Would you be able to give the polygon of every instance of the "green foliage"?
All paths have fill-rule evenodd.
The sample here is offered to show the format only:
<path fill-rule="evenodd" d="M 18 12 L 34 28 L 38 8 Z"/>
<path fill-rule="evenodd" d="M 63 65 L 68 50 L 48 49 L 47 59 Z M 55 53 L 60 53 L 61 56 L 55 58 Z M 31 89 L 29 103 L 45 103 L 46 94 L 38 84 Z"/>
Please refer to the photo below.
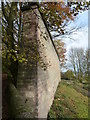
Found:
<path fill-rule="evenodd" d="M 26 52 L 28 52 L 27 47 L 25 54 L 22 53 L 21 48 L 23 48 L 24 50 L 23 43 L 25 41 L 22 41 L 22 17 L 20 8 L 22 3 L 18 2 L 10 2 L 12 3 L 6 2 L 2 2 L 2 59 L 3 73 L 6 73 L 11 75 L 15 82 L 16 85 L 17 79 L 18 65 L 19 63 L 23 63 L 27 64 L 29 63 L 28 61 Z M 39 6 L 40 10 L 42 13 L 44 17 L 44 19 L 48 25 L 50 31 L 55 30 L 53 31 L 57 31 L 61 34 L 64 34 L 65 29 L 64 28 L 67 23 L 69 20 L 73 20 L 73 12 L 72 14 L 71 9 L 62 2 L 58 3 L 38 3 L 40 4 Z M 29 48 L 32 49 L 33 49 L 34 46 L 34 49 L 32 57 L 30 55 L 29 58 L 32 61 L 38 60 L 42 67 L 43 66 L 44 66 L 46 70 L 47 63 L 44 62 L 39 54 L 36 50 L 35 47 L 35 43 L 34 45 Z M 27 41 L 27 40 L 28 39 L 24 40 Z M 57 10 L 57 15 L 56 13 Z M 38 44 L 39 46 L 39 43 Z"/>
<path fill-rule="evenodd" d="M 61 73 L 61 75 L 63 79 L 71 80 L 75 80 L 75 76 L 73 72 L 70 70 L 66 71 L 65 73 Z"/>
<path fill-rule="evenodd" d="M 8 3 L 7 1 L 6 5 L 3 1 L 2 6 L 3 19 L 2 22 L 2 59 L 3 73 L 5 73 L 10 74 L 12 79 L 13 79 L 15 86 L 17 85 L 17 81 L 18 67 L 19 64 L 23 64 L 23 65 L 28 68 L 32 68 L 37 65 L 36 64 L 38 61 L 43 69 L 46 70 L 49 63 L 46 63 L 40 55 L 40 51 L 38 51 L 38 47 L 43 47 L 44 49 L 44 45 L 40 43 L 39 39 L 38 42 L 32 40 L 31 42 L 29 41 L 31 40 L 24 36 L 25 32 L 25 28 L 23 31 L 22 24 L 22 17 L 20 7 L 21 7 L 21 3 L 16 2 Z M 44 37 L 43 33 L 42 36 Z"/>
<path fill-rule="evenodd" d="M 19 30 L 21 23 L 20 25 L 20 21 L 18 7 L 17 8 L 18 4 L 17 2 L 13 2 L 9 3 L 7 1 L 6 5 L 3 1 L 2 3 L 2 68 L 3 73 L 6 73 L 12 76 L 10 77 L 13 78 L 15 84 L 16 82 L 17 75 L 18 69 L 18 57 L 19 59 L 18 54 L 19 44 L 18 40 L 20 40 L 19 34 L 21 33 L 17 31 L 20 31 L 20 28 Z"/>

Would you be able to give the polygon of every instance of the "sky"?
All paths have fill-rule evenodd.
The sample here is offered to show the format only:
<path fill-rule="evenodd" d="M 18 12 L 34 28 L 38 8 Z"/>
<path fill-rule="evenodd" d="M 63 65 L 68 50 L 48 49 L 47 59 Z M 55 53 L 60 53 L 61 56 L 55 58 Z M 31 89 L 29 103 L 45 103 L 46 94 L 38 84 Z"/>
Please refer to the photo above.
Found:
<path fill-rule="evenodd" d="M 62 38 L 58 37 L 57 39 L 61 39 L 65 42 L 67 51 L 68 52 L 71 47 L 80 47 L 78 48 L 82 47 L 84 49 L 88 48 L 88 10 L 86 11 L 82 12 L 84 13 L 79 13 L 79 14 L 75 19 L 75 20 L 71 22 L 71 24 L 65 29 L 69 29 L 70 30 L 72 28 L 76 28 L 77 30 L 77 28 L 79 29 L 69 35 L 69 37 L 68 39 L 68 35 L 66 35 Z M 70 39 L 71 38 L 73 39 Z"/>
<path fill-rule="evenodd" d="M 79 14 L 75 20 L 76 21 L 74 21 L 68 26 L 69 28 L 74 27 L 78 28 L 79 29 L 70 35 L 68 36 L 71 38 L 65 38 L 64 42 L 65 40 L 67 50 L 68 50 L 72 47 L 81 47 L 85 49 L 88 48 L 88 11 L 86 11 L 84 12 Z M 71 40 L 69 39 L 72 38 Z"/>
<path fill-rule="evenodd" d="M 78 27 L 78 30 L 74 32 L 69 35 L 70 38 L 68 38 L 68 35 L 65 35 L 63 38 L 59 37 L 56 39 L 62 39 L 62 41 L 64 41 L 67 52 L 66 54 L 66 58 L 68 59 L 68 55 L 70 48 L 73 48 L 71 47 L 76 48 L 74 47 L 86 49 L 88 48 L 88 10 L 83 12 L 78 14 L 78 15 L 75 19 L 75 20 L 70 23 L 72 24 L 68 24 L 70 25 L 65 29 L 69 29 L 70 30 L 72 28 L 76 28 L 77 29 Z M 65 69 L 64 71 L 66 71 Z M 70 39 L 71 38 L 73 39 Z"/>

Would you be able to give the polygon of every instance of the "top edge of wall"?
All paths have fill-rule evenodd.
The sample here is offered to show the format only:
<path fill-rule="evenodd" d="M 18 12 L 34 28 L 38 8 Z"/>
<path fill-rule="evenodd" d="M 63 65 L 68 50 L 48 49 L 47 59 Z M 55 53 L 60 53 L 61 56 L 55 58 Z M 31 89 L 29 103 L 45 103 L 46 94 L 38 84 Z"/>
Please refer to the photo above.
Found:
<path fill-rule="evenodd" d="M 43 15 L 40 11 L 39 9 L 38 9 L 41 16 L 41 18 L 43 21 L 48 33 L 51 40 L 53 46 L 55 50 L 59 60 L 59 55 L 57 51 L 53 40 L 52 41 L 52 37 L 49 31 L 47 24 L 44 19 L 43 16 Z M 33 3 L 34 2 L 30 3 L 29 4 L 22 7 L 21 8 L 22 12 L 29 10 L 33 7 L 31 6 L 35 6 L 34 10 L 35 9 L 39 8 L 39 6 L 37 2 Z"/>
<path fill-rule="evenodd" d="M 28 10 L 32 9 L 31 8 L 31 6 L 37 6 L 38 8 L 38 6 L 37 2 L 29 2 L 29 4 L 22 6 L 21 9 L 22 12 Z"/>
<path fill-rule="evenodd" d="M 90 2 L 90 0 L 9 0 L 9 2 L 24 2 L 22 3 L 29 2 L 67 2 L 65 1 L 70 2 Z M 6 0 L 1 0 L 3 2 Z"/>

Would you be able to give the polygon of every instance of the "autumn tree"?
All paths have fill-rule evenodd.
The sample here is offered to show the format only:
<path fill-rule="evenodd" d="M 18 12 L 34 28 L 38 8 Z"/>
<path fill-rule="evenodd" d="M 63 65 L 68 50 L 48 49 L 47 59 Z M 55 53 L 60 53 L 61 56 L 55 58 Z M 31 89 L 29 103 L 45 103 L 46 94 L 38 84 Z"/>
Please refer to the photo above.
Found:
<path fill-rule="evenodd" d="M 68 31 L 64 28 L 70 24 L 70 21 L 74 20 L 74 19 L 79 13 L 80 12 L 84 12 L 82 11 L 88 10 L 90 3 L 90 2 L 67 2 L 67 4 L 64 2 L 50 2 L 46 3 L 48 2 L 42 3 L 42 1 L 39 5 L 39 8 L 44 18 L 44 19 L 46 22 L 50 32 L 55 31 L 53 32 L 57 32 L 51 36 L 54 37 L 54 38 L 58 36 L 64 35 L 65 34 L 69 35 L 70 34 L 77 29 L 74 28 L 73 28 L 69 31 Z M 76 28 L 78 29 L 80 28 Z"/>
<path fill-rule="evenodd" d="M 50 2 L 48 3 L 41 3 L 40 5 L 40 9 L 43 14 L 44 18 L 46 21 L 49 28 L 50 32 L 53 31 L 57 31 L 61 34 L 64 34 L 64 27 L 68 24 L 66 23 L 70 20 L 73 20 L 73 18 L 70 8 L 67 6 L 66 6 L 64 2 L 54 3 L 56 2 Z"/>
<path fill-rule="evenodd" d="M 66 59 L 65 55 L 66 51 L 64 42 L 63 42 L 60 40 L 54 40 L 54 42 L 56 49 L 57 50 L 60 62 L 60 66 L 61 70 L 64 68 L 65 68 Z"/>
<path fill-rule="evenodd" d="M 22 38 L 22 20 L 21 9 L 20 9 L 22 5 L 23 8 L 23 4 L 29 5 L 30 8 L 30 3 L 11 2 L 11 3 L 6 1 L 5 4 L 3 1 L 2 4 L 2 52 L 3 68 L 3 72 L 7 72 L 7 73 L 11 74 L 11 75 L 14 80 L 14 84 L 16 85 L 17 74 L 18 70 L 18 63 L 21 62 L 26 62 L 26 56 L 23 54 L 19 54 L 20 52 L 20 47 L 24 46 L 23 45 Z M 73 20 L 74 11 L 73 13 L 71 9 L 69 4 L 65 5 L 65 3 L 63 2 L 58 3 L 54 2 L 55 3 L 51 2 L 53 3 L 38 3 L 38 6 L 41 13 L 43 17 L 46 22 L 47 26 L 48 27 L 50 32 L 52 31 L 56 31 L 60 34 L 59 35 L 65 34 L 65 27 L 68 23 L 68 21 Z"/>

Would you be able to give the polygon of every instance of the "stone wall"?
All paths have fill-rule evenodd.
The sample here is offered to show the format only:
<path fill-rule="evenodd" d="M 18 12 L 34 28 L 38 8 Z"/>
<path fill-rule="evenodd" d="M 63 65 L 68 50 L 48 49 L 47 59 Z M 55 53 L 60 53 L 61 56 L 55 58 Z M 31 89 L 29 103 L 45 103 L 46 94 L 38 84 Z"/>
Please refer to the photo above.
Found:
<path fill-rule="evenodd" d="M 57 86 L 60 80 L 60 69 L 59 60 L 57 54 L 53 45 L 51 39 L 44 23 L 40 14 L 38 10 L 37 11 L 37 15 L 41 17 L 38 18 L 38 26 L 37 35 L 37 39 L 39 39 L 41 44 L 39 45 L 43 45 L 45 46 L 41 46 L 39 47 L 40 55 L 42 56 L 43 62 L 44 60 L 47 65 L 47 67 L 48 68 L 44 69 L 39 65 L 41 64 L 38 64 L 37 76 L 38 76 L 37 78 L 38 82 L 37 80 L 38 88 L 38 117 L 41 118 L 46 118 L 51 105 L 53 101 L 55 92 L 57 88 Z M 42 50 L 42 54 L 41 52 Z"/>
<path fill-rule="evenodd" d="M 39 8 L 35 5 L 31 6 L 33 10 L 27 10 L 22 12 L 23 16 L 23 45 L 21 49 L 21 54 L 24 53 L 26 54 L 28 60 L 28 64 L 21 64 L 19 67 L 18 74 L 18 78 L 17 85 L 18 91 L 20 96 L 24 102 L 25 106 L 29 108 L 28 111 L 26 109 L 25 113 L 21 113 L 21 117 L 28 118 L 36 117 L 41 118 L 47 118 L 47 115 L 54 98 L 54 95 L 57 88 L 57 86 L 61 78 L 60 77 L 60 66 L 58 56 L 54 47 L 51 39 L 47 29 L 45 25 L 41 15 L 38 9 Z M 33 50 L 31 45 L 36 45 L 37 50 L 39 53 L 40 61 L 35 61 L 37 60 L 32 59 L 33 54 Z M 35 46 L 32 47 L 35 48 Z M 32 44 L 35 43 L 37 44 Z M 30 67 L 31 66 L 33 67 Z"/>
<path fill-rule="evenodd" d="M 37 25 L 36 16 L 37 15 L 33 14 L 32 10 L 28 10 L 30 11 L 25 11 L 22 13 L 23 17 L 23 38 L 22 43 L 21 50 L 20 54 L 23 55 L 25 54 L 24 58 L 29 61 L 27 63 L 23 62 L 20 64 L 19 65 L 18 73 L 17 88 L 19 92 L 19 94 L 21 98 L 20 101 L 21 99 L 22 104 L 26 104 L 25 105 L 28 109 L 28 111 L 25 107 L 25 112 L 21 112 L 21 115 L 18 116 L 21 118 L 30 118 L 37 117 L 37 100 L 38 102 L 37 97 L 37 63 L 33 58 L 36 56 L 34 51 L 32 50 L 36 47 L 37 48 L 36 44 L 34 43 L 37 43 L 37 31 L 36 33 L 37 27 L 36 27 Z"/>

